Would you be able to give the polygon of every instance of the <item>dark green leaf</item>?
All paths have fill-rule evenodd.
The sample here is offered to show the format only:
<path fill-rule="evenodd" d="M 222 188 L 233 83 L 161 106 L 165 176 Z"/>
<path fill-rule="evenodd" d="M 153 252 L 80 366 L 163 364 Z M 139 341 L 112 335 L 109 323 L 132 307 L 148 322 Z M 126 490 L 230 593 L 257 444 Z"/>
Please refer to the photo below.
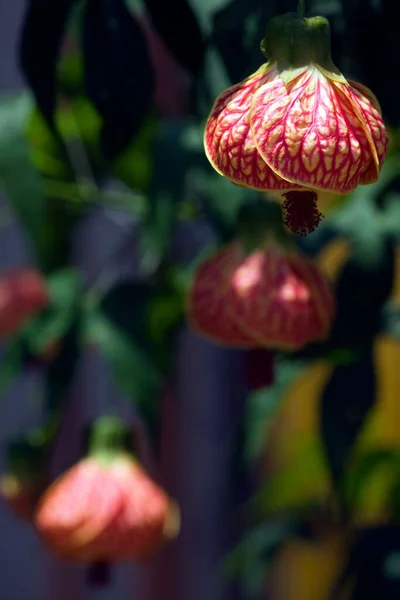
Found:
<path fill-rule="evenodd" d="M 29 148 L 24 132 L 28 116 L 32 108 L 31 98 L 26 94 L 5 98 L 0 104 L 0 186 L 4 191 L 12 205 L 14 211 L 35 247 L 40 261 L 44 259 L 46 250 L 45 243 L 45 232 L 44 205 L 40 178 L 31 160 Z"/>
<path fill-rule="evenodd" d="M 20 339 L 16 338 L 8 342 L 3 349 L 1 354 L 0 379 L 0 399 L 8 388 L 20 374 L 24 367 L 23 350 Z"/>
<path fill-rule="evenodd" d="M 202 66 L 205 50 L 205 45 L 202 34 L 195 15 L 192 10 L 188 0 L 175 0 L 172 2 L 161 2 L 158 0 L 144 0 L 147 11 L 156 30 L 176 59 L 186 70 L 194 76 L 198 74 Z"/>
<path fill-rule="evenodd" d="M 282 361 L 276 365 L 274 385 L 268 388 L 257 391 L 250 394 L 247 403 L 246 426 L 246 440 L 244 450 L 246 461 L 252 461 L 256 459 L 267 440 L 269 427 L 271 426 L 272 420 L 288 387 L 301 373 L 304 368 L 304 363 L 300 361 Z"/>
<path fill-rule="evenodd" d="M 366 349 L 356 362 L 338 366 L 335 369 L 323 392 L 321 400 L 321 427 L 326 456 L 334 483 L 341 490 L 341 478 L 345 469 L 347 460 L 369 412 L 373 408 L 376 398 L 376 379 L 372 347 Z"/>
<path fill-rule="evenodd" d="M 293 533 L 297 524 L 289 520 L 264 523 L 258 526 L 249 533 L 244 536 L 244 538 L 230 555 L 226 561 L 224 566 L 227 577 L 239 578 L 247 598 L 259 598 L 266 575 L 269 562 L 280 547 Z"/>
<path fill-rule="evenodd" d="M 57 92 L 56 87 L 56 66 L 64 34 L 71 11 L 77 0 L 28 0 L 23 23 L 19 51 L 20 65 L 40 109 L 52 129 L 54 129 L 54 113 Z"/>
<path fill-rule="evenodd" d="M 52 361 L 48 365 L 45 372 L 45 404 L 46 415 L 44 424 L 32 433 L 32 439 L 52 441 L 60 422 L 62 411 L 69 397 L 71 387 L 73 383 L 77 365 L 80 357 L 80 347 L 82 328 L 81 314 L 80 305 L 75 306 L 74 315 L 70 327 L 63 337 L 60 351 Z"/>
<path fill-rule="evenodd" d="M 356 464 L 351 464 L 348 469 L 343 478 L 343 496 L 350 509 L 358 504 L 358 500 L 364 486 L 368 483 L 368 479 L 378 470 L 383 467 L 390 467 L 400 469 L 400 452 L 390 449 L 378 449 L 360 457 Z"/>
<path fill-rule="evenodd" d="M 155 289 L 153 285 L 145 282 L 121 281 L 114 286 L 104 295 L 99 304 L 99 308 L 106 318 L 123 333 L 128 336 L 141 346 L 150 352 L 149 340 L 147 334 L 148 312 L 149 306 L 155 295 Z"/>
<path fill-rule="evenodd" d="M 154 78 L 152 66 L 145 35 L 141 26 L 134 15 L 129 12 L 123 0 L 88 0 L 84 14 L 83 31 L 83 40 L 86 90 L 89 97 L 93 102 L 103 119 L 102 146 L 105 158 L 111 161 L 127 146 L 137 133 L 151 108 L 153 98 Z"/>
<path fill-rule="evenodd" d="M 87 311 L 86 328 L 86 336 L 97 345 L 109 364 L 117 384 L 123 393 L 132 401 L 145 418 L 149 429 L 153 431 L 157 429 L 157 409 L 162 382 L 162 376 L 149 355 L 136 341 L 134 337 L 129 334 L 129 328 L 120 327 L 97 308 Z"/>
<path fill-rule="evenodd" d="M 144 272 L 148 274 L 155 272 L 163 260 L 170 249 L 175 221 L 176 205 L 174 199 L 170 194 L 165 193 L 161 193 L 155 197 L 150 197 L 149 201 L 150 205 L 149 211 L 140 228 L 140 244 L 142 253 L 141 262 L 141 266 Z"/>
<path fill-rule="evenodd" d="M 48 308 L 42 312 L 39 316 L 30 321 L 24 331 L 24 338 L 28 344 L 30 351 L 35 354 L 46 350 L 52 342 L 59 341 L 71 327 L 73 322 L 76 317 L 76 309 L 82 289 L 81 281 L 77 272 L 71 268 L 55 273 L 48 281 L 48 285 L 50 300 Z"/>
<path fill-rule="evenodd" d="M 380 525 L 359 531 L 350 550 L 348 561 L 337 583 L 329 596 L 329 600 L 336 600 L 343 597 L 344 590 L 351 589 L 350 600 L 375 600 L 379 598 L 387 600 L 397 600 L 400 595 L 400 528 L 396 525 Z"/>

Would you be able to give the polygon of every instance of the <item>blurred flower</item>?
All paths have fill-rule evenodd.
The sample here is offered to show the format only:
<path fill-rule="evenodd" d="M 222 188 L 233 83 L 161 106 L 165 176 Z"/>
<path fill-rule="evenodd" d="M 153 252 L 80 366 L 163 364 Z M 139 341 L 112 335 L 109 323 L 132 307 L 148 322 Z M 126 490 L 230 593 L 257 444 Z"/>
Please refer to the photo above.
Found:
<path fill-rule="evenodd" d="M 289 248 L 270 235 L 264 244 L 249 253 L 240 241 L 233 242 L 206 260 L 197 270 L 187 301 L 187 316 L 192 327 L 202 335 L 224 346 L 243 348 L 270 348 L 295 350 L 311 342 L 325 339 L 328 335 L 334 315 L 334 298 L 329 284 L 312 261 Z"/>
<path fill-rule="evenodd" d="M 130 432 L 126 426 L 117 419 L 105 417 L 96 421 L 89 434 L 89 455 L 74 466 L 50 486 L 41 499 L 35 517 L 36 527 L 49 547 L 62 557 L 77 561 L 94 563 L 129 559 L 139 561 L 147 559 L 159 549 L 165 540 L 175 537 L 179 529 L 179 512 L 176 506 L 135 460 L 129 450 Z"/>
<path fill-rule="evenodd" d="M 0 335 L 7 337 L 11 336 L 31 317 L 32 317 L 42 310 L 48 304 L 49 298 L 46 283 L 41 273 L 34 269 L 23 269 L 25 270 L 14 271 L 6 273 L 0 278 Z"/>
<path fill-rule="evenodd" d="M 235 184 L 261 191 L 279 192 L 284 199 L 285 223 L 292 231 L 303 235 L 314 230 L 322 218 L 317 206 L 317 193 L 323 190 L 345 195 L 361 184 L 369 184 L 377 180 L 387 151 L 388 137 L 382 118 L 378 101 L 369 89 L 353 81 L 347 81 L 333 63 L 330 54 L 330 30 L 328 21 L 321 17 L 305 19 L 293 14 L 288 14 L 271 19 L 261 48 L 268 61 L 255 73 L 245 80 L 223 92 L 217 99 L 206 124 L 204 140 L 206 154 L 213 167 Z"/>

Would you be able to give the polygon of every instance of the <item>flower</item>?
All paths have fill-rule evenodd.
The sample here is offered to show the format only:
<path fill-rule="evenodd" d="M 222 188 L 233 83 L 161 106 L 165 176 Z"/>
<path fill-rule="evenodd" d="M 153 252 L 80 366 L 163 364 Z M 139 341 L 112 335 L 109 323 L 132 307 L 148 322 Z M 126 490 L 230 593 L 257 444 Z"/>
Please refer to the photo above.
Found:
<path fill-rule="evenodd" d="M 164 541 L 178 535 L 179 511 L 163 490 L 155 483 L 127 450 L 130 435 L 125 425 L 117 419 L 104 417 L 96 422 L 90 433 L 89 455 L 71 468 L 50 486 L 40 500 L 35 517 L 35 524 L 45 542 L 55 553 L 70 560 L 93 563 L 130 559 L 140 561 L 147 559 L 161 547 Z"/>
<path fill-rule="evenodd" d="M 361 84 L 345 79 L 332 61 L 330 54 L 330 30 L 328 21 L 322 17 L 302 18 L 293 13 L 271 19 L 261 48 L 269 61 L 251 76 L 223 92 L 217 99 L 206 124 L 204 138 L 205 152 L 211 164 L 219 173 L 238 185 L 265 192 L 279 192 L 284 200 L 285 222 L 290 229 L 302 235 L 315 229 L 322 217 L 317 208 L 317 194 L 322 190 L 346 195 L 360 184 L 369 184 L 377 180 L 387 151 L 388 137 L 381 115 L 379 103 L 371 91 Z"/>
<path fill-rule="evenodd" d="M 14 334 L 24 324 L 26 320 L 40 312 L 48 303 L 49 299 L 45 281 L 40 272 L 34 269 L 26 269 L 9 272 L 3 275 L 0 279 L 0 334 L 4 337 L 8 337 Z"/>
<path fill-rule="evenodd" d="M 187 317 L 192 328 L 220 345 L 239 348 L 271 348 L 291 350 L 298 349 L 309 343 L 325 339 L 328 335 L 333 320 L 335 303 L 329 283 L 311 260 L 286 247 L 271 235 L 262 246 L 248 253 L 241 241 L 234 241 L 202 263 L 197 270 L 187 300 Z"/>

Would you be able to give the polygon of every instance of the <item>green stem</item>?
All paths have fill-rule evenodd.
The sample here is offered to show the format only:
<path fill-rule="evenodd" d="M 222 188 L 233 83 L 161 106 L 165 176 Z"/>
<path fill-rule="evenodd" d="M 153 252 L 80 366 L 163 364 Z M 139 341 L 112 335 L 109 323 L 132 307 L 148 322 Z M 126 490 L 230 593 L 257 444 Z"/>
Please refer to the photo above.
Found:
<path fill-rule="evenodd" d="M 305 0 L 298 0 L 298 3 L 297 12 L 300 17 L 304 17 L 305 15 Z"/>

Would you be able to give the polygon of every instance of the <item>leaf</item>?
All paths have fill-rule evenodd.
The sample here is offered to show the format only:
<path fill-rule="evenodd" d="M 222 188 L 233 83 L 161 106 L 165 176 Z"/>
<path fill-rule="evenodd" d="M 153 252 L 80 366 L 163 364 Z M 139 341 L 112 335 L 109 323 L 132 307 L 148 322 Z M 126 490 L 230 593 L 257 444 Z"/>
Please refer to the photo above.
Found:
<path fill-rule="evenodd" d="M 149 305 L 155 296 L 155 289 L 153 285 L 147 282 L 127 281 L 120 281 L 113 286 L 102 298 L 98 306 L 101 311 L 110 322 L 147 350 L 151 351 L 147 334 L 147 322 Z"/>
<path fill-rule="evenodd" d="M 270 516 L 279 512 L 295 509 L 302 509 L 304 505 L 320 504 L 325 502 L 329 491 L 329 483 L 327 479 L 327 471 L 320 440 L 306 436 L 298 444 L 295 460 L 282 467 L 269 477 L 266 483 L 255 495 L 251 501 L 254 510 Z"/>
<path fill-rule="evenodd" d="M 389 467 L 393 469 L 400 467 L 400 452 L 390 449 L 380 448 L 372 452 L 369 452 L 360 458 L 355 465 L 350 465 L 343 479 L 343 495 L 349 507 L 357 507 L 365 485 L 367 484 L 369 479 L 375 472 L 383 467 Z"/>
<path fill-rule="evenodd" d="M 379 257 L 374 265 L 366 265 L 354 256 L 346 263 L 336 283 L 337 312 L 330 339 L 330 346 L 346 348 L 362 347 L 371 344 L 375 337 L 382 327 L 382 315 L 384 307 L 393 287 L 395 268 L 395 249 L 393 243 L 386 239 Z"/>
<path fill-rule="evenodd" d="M 400 91 L 398 79 L 391 81 L 391 73 L 400 71 L 400 58 L 397 51 L 398 45 L 398 30 L 396 6 L 391 0 L 381 0 L 377 2 L 373 0 L 341 0 L 345 28 L 343 37 L 350 70 L 360 80 L 378 94 L 384 116 L 392 126 L 398 126 L 399 122 L 398 108 L 395 99 Z M 394 57 L 390 64 L 383 63 L 375 51 L 376 47 L 380 48 L 380 55 Z M 372 34 L 374 43 L 370 44 Z"/>
<path fill-rule="evenodd" d="M 158 425 L 158 419 L 157 410 L 162 381 L 162 376 L 149 355 L 124 328 L 117 325 L 99 309 L 92 309 L 87 312 L 86 321 L 86 337 L 91 341 L 96 344 L 108 363 L 115 378 L 116 383 L 121 390 L 134 404 L 145 418 L 150 430 L 154 432 Z"/>
<path fill-rule="evenodd" d="M 20 338 L 19 336 L 11 340 L 6 344 L 1 353 L 0 380 L 0 399 L 20 373 L 24 368 L 23 351 Z"/>
<path fill-rule="evenodd" d="M 24 338 L 27 342 L 30 350 L 35 355 L 46 350 L 52 342 L 59 341 L 71 327 L 76 316 L 76 307 L 79 303 L 82 286 L 78 273 L 73 269 L 67 269 L 57 272 L 48 279 L 48 287 L 50 299 L 48 308 L 35 318 L 30 321 L 24 330 Z"/>
<path fill-rule="evenodd" d="M 245 460 L 249 462 L 257 458 L 265 444 L 267 439 L 270 426 L 286 390 L 291 384 L 300 374 L 304 367 L 304 363 L 300 361 L 283 361 L 277 362 L 275 374 L 275 381 L 274 385 L 268 388 L 257 391 L 249 395 L 247 402 L 247 413 L 245 417 L 246 421 L 246 439 L 244 448 Z"/>
<path fill-rule="evenodd" d="M 243 539 L 228 557 L 224 565 L 224 571 L 228 577 L 232 577 L 239 578 L 243 586 L 246 597 L 251 598 L 259 598 L 266 575 L 269 562 L 280 547 L 293 533 L 296 527 L 296 523 L 289 520 L 262 523 L 245 535 Z"/>
<path fill-rule="evenodd" d="M 137 133 L 151 108 L 154 88 L 154 76 L 146 39 L 143 29 L 134 15 L 129 12 L 123 0 L 88 0 L 84 14 L 83 27 L 83 40 L 85 75 L 85 86 L 88 95 L 103 118 L 102 139 L 102 148 L 106 159 L 111 161 L 127 146 Z"/>
<path fill-rule="evenodd" d="M 24 93 L 19 95 L 3 98 L 0 102 L 0 186 L 4 191 L 12 205 L 14 211 L 35 247 L 39 261 L 43 263 L 46 253 L 46 232 L 44 214 L 44 203 L 39 175 L 33 165 L 24 131 L 26 122 L 32 107 L 32 100 L 28 94 Z"/>
<path fill-rule="evenodd" d="M 70 14 L 77 0 L 29 0 L 23 23 L 19 48 L 19 60 L 22 70 L 36 100 L 37 104 L 50 127 L 54 130 L 54 113 L 56 102 L 56 66 L 64 34 Z"/>
<path fill-rule="evenodd" d="M 161 2 L 158 0 L 144 0 L 146 9 L 156 30 L 178 62 L 184 68 L 193 76 L 197 76 L 202 66 L 205 52 L 205 43 L 195 15 L 191 8 L 188 0 L 175 0 L 172 2 Z"/>
<path fill-rule="evenodd" d="M 346 467 L 346 463 L 367 416 L 374 405 L 376 400 L 376 378 L 372 347 L 368 347 L 357 361 L 350 364 L 340 365 L 336 367 L 322 395 L 320 408 L 321 428 L 326 457 L 328 462 L 334 484 L 341 490 L 341 478 Z"/>
<path fill-rule="evenodd" d="M 54 438 L 62 416 L 62 411 L 69 397 L 70 392 L 74 379 L 80 355 L 80 343 L 82 331 L 82 314 L 80 305 L 75 305 L 73 313 L 73 318 L 71 319 L 70 326 L 63 337 L 60 351 L 52 361 L 48 365 L 45 372 L 45 399 L 44 404 L 46 412 L 45 421 L 43 425 L 35 430 L 32 434 L 32 438 L 50 442 Z"/>
<path fill-rule="evenodd" d="M 337 598 L 348 597 L 352 600 L 374 600 L 379 597 L 389 600 L 396 600 L 400 594 L 400 526 L 390 524 L 388 525 L 380 525 L 359 531 L 350 549 L 349 558 L 345 567 L 329 597 L 329 600 L 336 600 Z M 344 591 L 351 589 L 351 595 L 342 595 Z"/>
<path fill-rule="evenodd" d="M 174 227 L 176 206 L 174 199 L 167 193 L 161 193 L 155 197 L 150 197 L 149 201 L 150 205 L 148 214 L 141 224 L 140 229 L 140 244 L 142 253 L 141 262 L 142 271 L 147 274 L 154 273 L 158 268 L 170 249 Z"/>

